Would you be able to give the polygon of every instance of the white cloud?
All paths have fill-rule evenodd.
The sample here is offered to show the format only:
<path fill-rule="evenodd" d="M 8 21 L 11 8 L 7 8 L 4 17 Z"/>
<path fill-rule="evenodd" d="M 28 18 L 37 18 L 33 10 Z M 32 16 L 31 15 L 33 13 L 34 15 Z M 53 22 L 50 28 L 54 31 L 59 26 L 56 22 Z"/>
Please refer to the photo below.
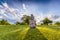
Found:
<path fill-rule="evenodd" d="M 7 3 L 3 3 L 2 5 L 4 6 L 0 6 L 4 8 L 1 9 L 0 7 L 0 14 L 2 14 L 2 16 L 8 18 L 12 19 L 14 17 L 15 18 L 14 14 L 15 16 L 16 14 L 14 11 L 16 10 L 14 8 L 10 8 Z M 7 14 L 9 13 L 13 15 L 13 17 L 9 17 Z"/>
<path fill-rule="evenodd" d="M 53 20 L 53 17 L 54 15 L 50 13 L 46 14 L 46 17 L 51 20 Z"/>
<path fill-rule="evenodd" d="M 0 16 L 0 18 L 3 18 L 3 16 Z"/>
<path fill-rule="evenodd" d="M 0 4 L 0 8 L 3 8 L 2 4 L 1 6 Z"/>
<path fill-rule="evenodd" d="M 1 9 L 0 10 L 0 14 L 4 14 L 5 12 L 5 10 Z"/>
<path fill-rule="evenodd" d="M 2 5 L 7 8 L 9 8 L 7 3 L 3 3 Z"/>
<path fill-rule="evenodd" d="M 56 21 L 60 22 L 60 17 L 56 19 L 55 22 L 58 22 Z"/>
<path fill-rule="evenodd" d="M 20 10 L 19 9 L 11 8 L 9 7 L 7 3 L 3 3 L 4 10 L 8 13 L 9 13 L 13 15 L 13 17 L 10 17 L 8 15 L 4 14 L 7 18 L 11 19 L 14 19 L 20 22 L 21 20 L 21 16 L 24 16 L 20 14 Z M 22 5 L 24 6 L 23 9 L 25 9 L 25 4 Z M 23 13 L 23 12 L 22 11 L 22 13 Z M 8 17 L 7 17 L 7 16 L 8 16 Z"/>
<path fill-rule="evenodd" d="M 23 5 L 23 9 L 26 9 L 26 6 L 23 2 L 22 7 Z"/>
<path fill-rule="evenodd" d="M 43 15 L 42 11 L 39 15 L 37 14 L 38 15 L 34 14 L 31 10 L 30 12 L 31 8 L 30 10 L 26 9 L 26 5 L 24 3 L 22 4 L 23 8 L 21 12 L 19 9 L 14 8 L 10 8 L 7 3 L 3 3 L 3 6 L 0 5 L 1 8 L 4 8 L 2 9 L 0 9 L 0 14 L 2 14 L 4 18 L 5 17 L 6 17 L 13 20 L 13 19 L 16 20 L 20 22 L 22 20 L 20 20 L 23 15 L 30 15 L 31 13 L 35 16 L 36 22 L 37 24 L 43 20 L 43 19 L 47 17 L 48 18 L 51 20 L 54 20 L 54 17 L 53 19 L 54 15 L 55 14 L 48 13 L 50 14 Z M 10 14 L 14 16 L 11 17 L 6 14 L 10 13 Z M 60 19 L 60 18 L 58 19 L 57 19 L 54 21 L 59 21 Z M 0 17 L 1 19 L 2 17 L 2 16 Z"/>

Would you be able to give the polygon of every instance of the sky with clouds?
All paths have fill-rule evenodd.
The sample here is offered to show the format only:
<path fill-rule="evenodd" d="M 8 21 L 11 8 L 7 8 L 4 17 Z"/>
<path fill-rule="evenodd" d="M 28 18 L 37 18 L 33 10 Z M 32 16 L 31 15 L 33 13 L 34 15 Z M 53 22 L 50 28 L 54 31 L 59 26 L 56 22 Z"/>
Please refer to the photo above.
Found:
<path fill-rule="evenodd" d="M 9 22 L 13 23 L 17 21 L 21 22 L 19 21 L 22 21 L 20 19 L 23 15 L 27 15 L 34 14 L 35 18 L 37 22 L 38 23 L 46 17 L 47 17 L 52 20 L 55 21 L 60 21 L 60 0 L 0 0 L 0 19 L 4 19 L 9 21 Z"/>

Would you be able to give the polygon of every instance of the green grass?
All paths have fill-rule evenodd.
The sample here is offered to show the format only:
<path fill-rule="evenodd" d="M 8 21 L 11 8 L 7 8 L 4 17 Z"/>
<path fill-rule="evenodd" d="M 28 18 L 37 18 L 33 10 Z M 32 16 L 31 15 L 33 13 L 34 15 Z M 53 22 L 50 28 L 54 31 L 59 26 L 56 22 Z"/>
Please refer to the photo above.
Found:
<path fill-rule="evenodd" d="M 41 26 L 37 26 L 37 27 L 33 29 L 34 28 L 29 28 L 29 26 L 27 25 L 1 25 L 0 28 L 0 40 L 60 40 L 60 29 L 56 28 L 54 27 L 56 26 L 47 26 L 45 25 Z M 58 25 L 58 27 L 59 27 L 59 26 Z"/>

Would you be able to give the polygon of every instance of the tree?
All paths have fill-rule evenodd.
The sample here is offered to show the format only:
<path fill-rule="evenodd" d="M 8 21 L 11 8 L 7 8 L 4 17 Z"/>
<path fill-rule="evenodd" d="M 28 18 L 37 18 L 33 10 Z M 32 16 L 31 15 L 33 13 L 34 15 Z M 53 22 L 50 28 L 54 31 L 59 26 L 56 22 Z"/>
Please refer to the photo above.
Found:
<path fill-rule="evenodd" d="M 60 25 L 60 22 L 56 22 L 55 25 Z"/>
<path fill-rule="evenodd" d="M 24 15 L 22 15 L 24 16 L 20 19 L 24 21 L 22 22 L 29 24 L 30 16 Z"/>
<path fill-rule="evenodd" d="M 0 21 L 0 25 L 9 25 L 11 24 L 7 22 L 9 21 L 3 19 Z"/>
<path fill-rule="evenodd" d="M 14 23 L 17 25 L 26 25 L 26 23 L 22 22 L 21 23 L 19 22 Z"/>
<path fill-rule="evenodd" d="M 46 17 L 43 21 L 43 24 L 49 25 L 47 24 L 52 23 L 52 21 L 47 18 Z"/>

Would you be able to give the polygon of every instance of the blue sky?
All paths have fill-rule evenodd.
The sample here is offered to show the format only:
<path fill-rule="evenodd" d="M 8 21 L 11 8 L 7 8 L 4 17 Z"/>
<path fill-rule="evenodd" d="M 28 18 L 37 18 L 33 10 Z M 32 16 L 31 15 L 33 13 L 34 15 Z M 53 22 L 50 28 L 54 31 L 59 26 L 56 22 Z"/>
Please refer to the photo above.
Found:
<path fill-rule="evenodd" d="M 39 22 L 40 20 L 43 19 L 43 17 L 47 16 L 46 17 L 48 17 L 51 18 L 51 16 L 53 17 L 54 15 L 60 16 L 60 1 L 59 0 L 0 0 L 0 10 L 1 12 L 0 12 L 0 15 L 5 15 L 6 16 L 7 15 L 8 17 L 4 17 L 4 19 L 6 19 L 8 20 L 11 21 L 11 22 L 14 21 L 14 22 L 18 20 L 16 18 L 18 18 L 18 19 L 21 18 L 22 15 L 26 14 L 26 15 L 34 14 L 36 16 L 36 19 L 38 19 L 37 21 Z M 5 11 L 4 13 L 2 11 Z M 1 14 L 2 12 L 3 14 Z M 14 16 L 16 14 L 16 16 Z M 17 17 L 19 15 L 19 17 Z M 4 7 L 2 8 L 2 7 Z M 1 10 L 3 10 L 1 11 Z M 14 12 L 16 12 L 14 13 Z M 11 17 L 13 17 L 11 18 Z M 60 18 L 59 19 L 60 20 Z M 1 17 L 2 17 L 2 16 Z M 39 19 L 38 19 L 39 18 Z"/>

